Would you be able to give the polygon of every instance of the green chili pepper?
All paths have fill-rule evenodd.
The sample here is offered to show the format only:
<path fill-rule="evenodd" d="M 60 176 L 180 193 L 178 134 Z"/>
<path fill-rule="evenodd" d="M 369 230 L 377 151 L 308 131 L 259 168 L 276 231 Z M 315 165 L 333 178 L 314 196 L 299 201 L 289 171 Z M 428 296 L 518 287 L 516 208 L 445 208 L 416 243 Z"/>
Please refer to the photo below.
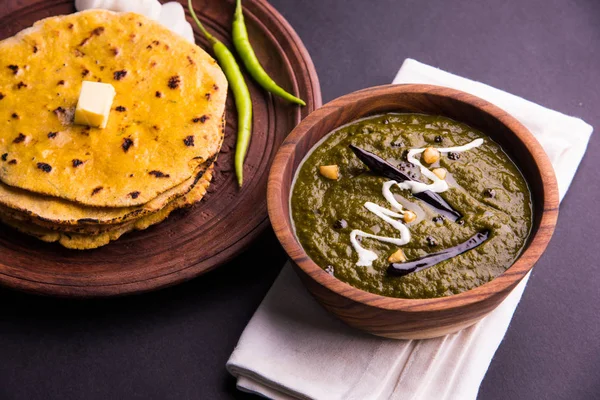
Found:
<path fill-rule="evenodd" d="M 266 90 L 291 102 L 305 106 L 306 104 L 303 100 L 289 93 L 279 86 L 267 73 L 261 65 L 249 41 L 247 31 L 244 20 L 241 0 L 236 0 L 236 7 L 234 15 L 232 36 L 234 45 L 247 70 L 257 83 L 258 83 Z"/>
<path fill-rule="evenodd" d="M 246 84 L 239 66 L 236 61 L 233 55 L 226 46 L 207 31 L 197 17 L 192 6 L 192 0 L 188 0 L 188 4 L 191 15 L 204 35 L 211 43 L 215 56 L 224 72 L 234 96 L 236 107 L 238 114 L 238 130 L 235 157 L 235 170 L 240 188 L 243 182 L 243 165 L 250 141 L 251 136 L 252 118 L 252 103 L 250 93 Z"/>

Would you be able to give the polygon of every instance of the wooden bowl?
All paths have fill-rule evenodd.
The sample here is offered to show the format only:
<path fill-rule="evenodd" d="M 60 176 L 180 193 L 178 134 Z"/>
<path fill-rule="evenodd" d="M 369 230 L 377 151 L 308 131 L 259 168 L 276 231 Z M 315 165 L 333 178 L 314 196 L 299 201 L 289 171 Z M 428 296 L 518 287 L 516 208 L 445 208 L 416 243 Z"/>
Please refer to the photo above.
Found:
<path fill-rule="evenodd" d="M 269 216 L 276 235 L 293 262 L 303 282 L 316 299 L 327 309 L 349 325 L 379 336 L 402 339 L 417 339 L 437 337 L 457 331 L 472 325 L 496 308 L 531 269 L 545 249 L 553 233 L 558 215 L 558 189 L 552 165 L 541 146 L 529 131 L 513 117 L 491 103 L 466 93 L 438 86 L 409 84 L 380 86 L 359 91 L 340 97 L 312 113 L 291 132 L 278 151 L 270 172 L 267 195 Z M 521 170 L 530 187 L 534 207 L 532 231 L 524 252 L 510 268 L 490 282 L 466 292 L 441 298 L 423 299 L 405 299 L 386 297 L 370 293 L 353 287 L 328 274 L 310 259 L 296 238 L 292 228 L 289 201 L 292 179 L 300 163 L 309 150 L 325 135 L 340 126 L 363 117 L 385 112 L 411 112 L 445 116 L 478 129 L 500 144 Z"/>

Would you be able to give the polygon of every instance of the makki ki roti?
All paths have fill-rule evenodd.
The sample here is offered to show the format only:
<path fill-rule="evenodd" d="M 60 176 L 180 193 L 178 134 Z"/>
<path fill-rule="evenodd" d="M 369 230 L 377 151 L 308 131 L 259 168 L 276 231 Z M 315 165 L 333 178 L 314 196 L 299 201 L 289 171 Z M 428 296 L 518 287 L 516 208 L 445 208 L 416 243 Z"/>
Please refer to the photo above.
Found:
<path fill-rule="evenodd" d="M 217 153 L 220 143 L 221 117 L 224 113 L 228 82 L 216 62 L 204 51 L 155 22 L 134 13 L 120 14 L 102 10 L 91 10 L 65 16 L 53 17 L 39 21 L 32 27 L 0 43 L 0 180 L 8 185 L 33 192 L 62 198 L 91 206 L 126 207 L 145 204 L 160 194 L 190 178 L 197 167 Z M 99 129 L 72 124 L 72 117 L 83 79 L 113 84 L 116 93 L 107 128 Z"/>
<path fill-rule="evenodd" d="M 85 206 L 66 200 L 43 195 L 38 195 L 8 186 L 0 183 L 0 213 L 13 219 L 37 225 L 52 230 L 70 232 L 97 233 L 108 230 L 114 229 L 115 225 L 122 224 L 155 212 L 163 208 L 173 201 L 191 191 L 206 174 L 212 166 L 212 159 L 198 167 L 193 176 L 181 184 L 163 193 L 146 204 L 138 206 L 114 208 Z"/>
<path fill-rule="evenodd" d="M 23 233 L 36 237 L 41 240 L 47 242 L 57 242 L 66 248 L 78 250 L 88 250 L 97 248 L 106 245 L 110 242 L 119 239 L 122 235 L 135 230 L 144 230 L 151 226 L 159 223 L 165 220 L 174 210 L 191 206 L 201 200 L 204 196 L 211 180 L 213 167 L 211 166 L 199 182 L 194 187 L 190 192 L 170 203 L 162 209 L 120 226 L 116 229 L 98 234 L 86 234 L 59 232 L 34 225 L 28 224 L 12 218 L 0 213 L 0 221 Z"/>
<path fill-rule="evenodd" d="M 83 205 L 63 199 L 34 193 L 9 186 L 0 182 L 0 211 L 19 220 L 29 220 L 37 224 L 54 230 L 61 229 L 78 232 L 78 226 L 112 224 L 125 222 L 159 210 L 175 198 L 181 196 L 190 191 L 216 159 L 216 155 L 199 165 L 192 176 L 180 184 L 170 189 L 143 205 L 126 207 L 96 207 Z M 224 133 L 224 118 L 221 129 L 221 144 Z"/>

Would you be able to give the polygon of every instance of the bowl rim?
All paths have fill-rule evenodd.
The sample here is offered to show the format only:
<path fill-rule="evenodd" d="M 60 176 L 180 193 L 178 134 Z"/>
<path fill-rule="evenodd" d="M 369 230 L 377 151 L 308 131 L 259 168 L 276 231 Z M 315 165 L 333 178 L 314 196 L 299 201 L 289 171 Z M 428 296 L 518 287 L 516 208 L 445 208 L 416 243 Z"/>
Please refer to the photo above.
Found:
<path fill-rule="evenodd" d="M 546 248 L 553 234 L 557 219 L 559 202 L 557 182 L 553 167 L 547 155 L 533 134 L 515 118 L 494 104 L 471 94 L 447 87 L 423 84 L 389 84 L 359 90 L 334 99 L 310 114 L 287 136 L 277 153 L 272 165 L 268 181 L 267 197 L 269 217 L 276 236 L 290 258 L 304 273 L 321 285 L 333 292 L 346 298 L 365 305 L 385 310 L 411 312 L 422 312 L 439 311 L 469 306 L 482 302 L 499 293 L 507 295 L 533 267 Z M 541 211 L 539 229 L 533 233 L 526 249 L 508 269 L 487 283 L 461 293 L 437 298 L 412 299 L 389 297 L 368 292 L 350 285 L 332 276 L 316 264 L 307 254 L 297 239 L 285 215 L 282 201 L 289 202 L 288 198 L 282 199 L 282 187 L 285 176 L 285 166 L 292 160 L 297 143 L 308 132 L 323 118 L 358 100 L 373 99 L 386 95 L 402 93 L 431 94 L 449 98 L 472 106 L 494 118 L 504 125 L 522 142 L 538 168 L 542 183 L 544 198 L 538 207 Z M 336 123 L 337 127 L 347 122 Z M 291 172 L 295 176 L 296 168 Z"/>

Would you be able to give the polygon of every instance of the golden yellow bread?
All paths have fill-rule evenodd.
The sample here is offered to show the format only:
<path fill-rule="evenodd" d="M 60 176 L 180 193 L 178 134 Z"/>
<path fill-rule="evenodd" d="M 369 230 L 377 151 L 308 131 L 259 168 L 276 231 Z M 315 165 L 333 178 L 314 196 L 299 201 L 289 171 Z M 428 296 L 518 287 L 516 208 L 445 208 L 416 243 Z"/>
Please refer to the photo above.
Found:
<path fill-rule="evenodd" d="M 0 183 L 0 212 L 20 221 L 31 222 L 46 228 L 56 230 L 63 230 L 69 232 L 99 232 L 110 228 L 110 224 L 117 224 L 128 221 L 159 210 L 172 200 L 188 192 L 204 174 L 216 158 L 215 156 L 206 162 L 200 165 L 189 179 L 161 194 L 147 203 L 140 206 L 122 207 L 95 207 L 83 205 L 55 197 L 37 194 Z M 222 119 L 221 136 L 224 136 L 225 118 Z"/>
<path fill-rule="evenodd" d="M 56 231 L 95 234 L 115 229 L 119 226 L 142 217 L 156 212 L 165 207 L 171 202 L 191 191 L 196 184 L 204 177 L 212 166 L 212 162 L 208 162 L 201 165 L 189 180 L 171 189 L 144 205 L 140 206 L 118 208 L 96 207 L 84 206 L 64 200 L 42 195 L 35 195 L 25 191 L 0 184 L 0 213 L 14 220 Z M 26 211 L 2 205 L 6 201 L 2 194 L 6 192 L 12 195 L 8 198 L 13 206 L 18 206 L 18 201 L 27 206 Z M 73 219 L 60 219 L 66 216 Z"/>
<path fill-rule="evenodd" d="M 0 43 L 0 180 L 10 186 L 91 206 L 126 207 L 141 205 L 190 178 L 199 165 L 207 161 L 217 153 L 221 143 L 221 118 L 224 113 L 227 88 L 225 76 L 215 61 L 206 52 L 154 21 L 133 13 L 120 14 L 102 10 L 91 10 L 69 15 L 49 18 L 39 21 L 32 27 Z M 83 80 L 104 82 L 114 85 L 116 94 L 105 130 L 73 124 L 73 114 Z"/>
<path fill-rule="evenodd" d="M 37 224 L 52 229 L 61 229 L 77 232 L 79 227 L 116 224 L 128 221 L 159 210 L 172 200 L 189 192 L 212 164 L 213 158 L 199 166 L 191 177 L 182 183 L 168 190 L 149 202 L 140 206 L 122 207 L 95 207 L 83 205 L 62 199 L 33 193 L 0 183 L 0 212 L 24 221 L 32 221 Z"/>
<path fill-rule="evenodd" d="M 90 234 L 68 233 L 54 231 L 13 219 L 3 214 L 0 214 L 0 220 L 6 224 L 21 232 L 38 238 L 47 242 L 58 242 L 63 246 L 70 249 L 83 250 L 94 249 L 106 245 L 110 242 L 116 240 L 126 233 L 136 230 L 143 230 L 166 219 L 173 210 L 190 206 L 201 200 L 204 195 L 212 177 L 212 168 L 211 166 L 204 176 L 192 190 L 185 195 L 173 201 L 159 211 L 121 225 L 116 229 L 94 235 Z"/>

